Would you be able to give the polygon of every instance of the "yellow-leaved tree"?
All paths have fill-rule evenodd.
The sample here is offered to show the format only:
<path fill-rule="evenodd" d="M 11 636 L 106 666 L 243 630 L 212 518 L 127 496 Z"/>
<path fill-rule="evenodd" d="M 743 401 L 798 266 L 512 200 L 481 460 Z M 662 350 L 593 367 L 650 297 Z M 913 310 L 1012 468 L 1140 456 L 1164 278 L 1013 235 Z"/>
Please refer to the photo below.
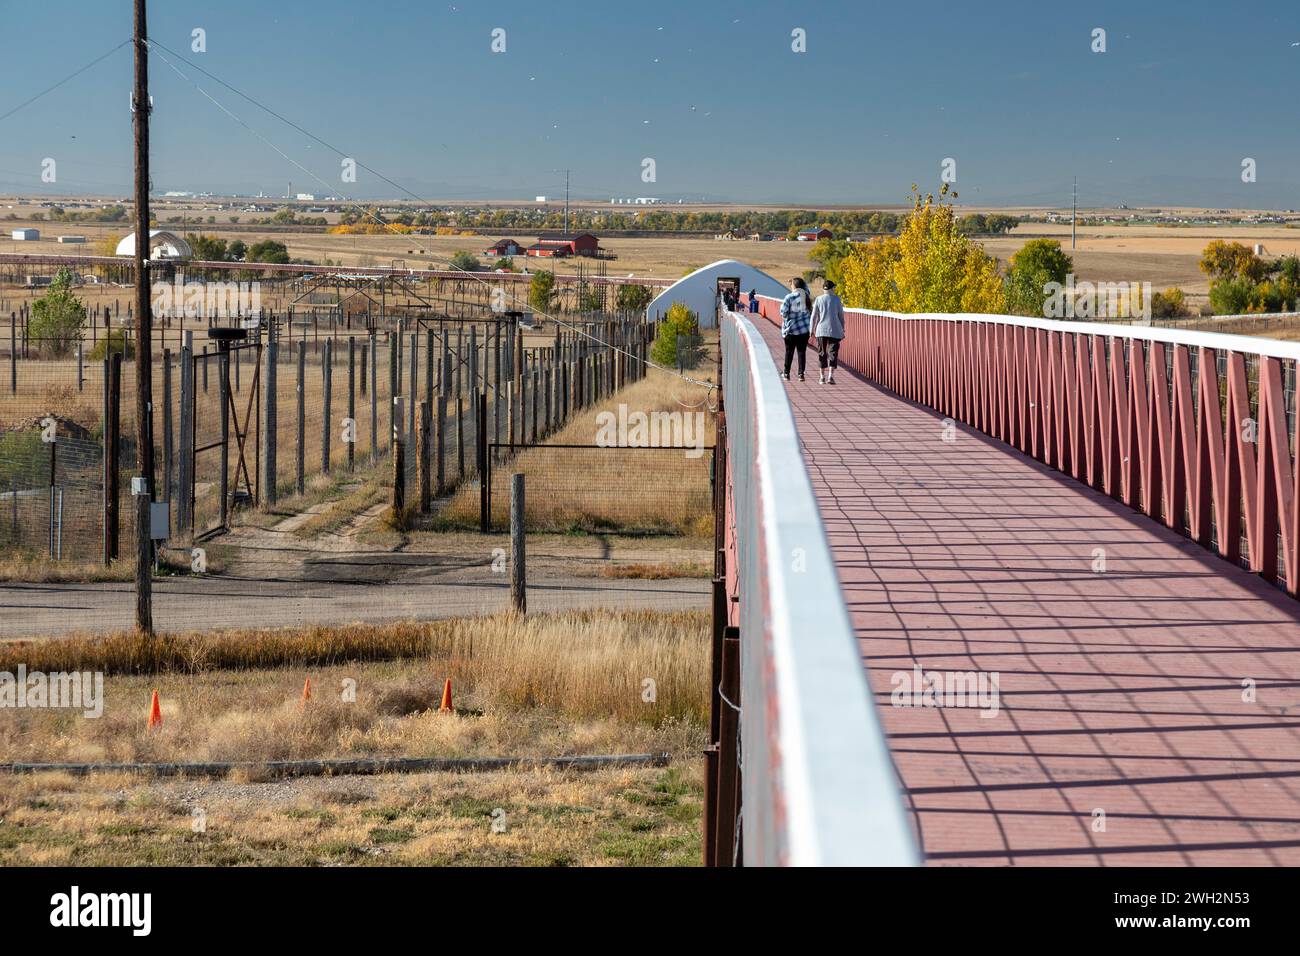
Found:
<path fill-rule="evenodd" d="M 840 265 L 843 298 L 846 305 L 907 313 L 1001 313 L 1005 307 L 1004 281 L 995 258 L 984 251 L 981 245 L 962 233 L 951 203 L 943 201 L 950 195 L 946 184 L 937 199 L 930 193 L 922 197 L 913 184 L 913 208 L 896 236 L 879 237 L 863 244 L 855 244 Z"/>

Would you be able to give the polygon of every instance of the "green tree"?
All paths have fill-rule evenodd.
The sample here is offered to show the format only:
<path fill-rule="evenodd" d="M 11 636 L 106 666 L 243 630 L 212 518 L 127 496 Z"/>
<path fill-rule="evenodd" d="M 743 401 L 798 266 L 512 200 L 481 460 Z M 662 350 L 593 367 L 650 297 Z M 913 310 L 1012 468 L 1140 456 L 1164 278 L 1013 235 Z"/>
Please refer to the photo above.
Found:
<path fill-rule="evenodd" d="M 246 258 L 248 251 L 246 243 L 242 240 L 236 239 L 229 244 L 227 251 L 227 258 L 231 261 L 241 261 Z"/>
<path fill-rule="evenodd" d="M 616 299 L 616 306 L 619 310 L 633 312 L 644 310 L 649 304 L 653 297 L 649 288 L 639 284 L 624 284 L 619 287 Z"/>
<path fill-rule="evenodd" d="M 985 217 L 985 229 L 989 234 L 1000 235 L 1006 233 L 1017 226 L 1020 221 L 1018 217 L 1000 214 L 990 214 Z"/>
<path fill-rule="evenodd" d="M 1044 238 L 1029 240 L 1012 256 L 1006 279 L 1006 307 L 1011 314 L 1042 316 L 1049 293 L 1047 285 L 1053 282 L 1064 285 L 1073 266 L 1071 257 L 1063 251 L 1058 241 Z"/>
<path fill-rule="evenodd" d="M 29 335 L 42 355 L 60 357 L 68 355 L 81 338 L 86 315 L 85 305 L 72 293 L 73 276 L 69 269 L 63 268 L 58 271 L 47 291 L 32 304 L 29 326 Z"/>
<path fill-rule="evenodd" d="M 194 259 L 204 261 L 226 261 L 228 256 L 227 241 L 213 235 L 201 234 L 189 234 L 185 237 L 192 250 Z"/>
<path fill-rule="evenodd" d="M 251 262 L 261 262 L 277 264 L 286 264 L 290 261 L 285 243 L 272 240 L 263 240 L 248 247 L 246 261 Z"/>
<path fill-rule="evenodd" d="M 1214 313 L 1220 315 L 1231 315 L 1244 314 L 1250 311 L 1253 284 L 1244 279 L 1226 278 L 1212 283 L 1209 296 L 1210 304 Z"/>
<path fill-rule="evenodd" d="M 819 267 L 814 272 L 814 278 L 829 278 L 838 285 L 843 281 L 841 265 L 852 249 L 852 243 L 846 239 L 821 239 L 816 242 L 806 255 L 808 259 L 817 263 Z"/>
<path fill-rule="evenodd" d="M 531 277 L 529 293 L 529 303 L 534 311 L 546 313 L 550 311 L 554 303 L 556 295 L 554 274 L 548 272 L 537 272 Z"/>
<path fill-rule="evenodd" d="M 451 257 L 449 263 L 451 269 L 459 271 L 474 272 L 480 271 L 482 267 L 480 260 L 473 254 L 465 250 L 457 250 Z"/>

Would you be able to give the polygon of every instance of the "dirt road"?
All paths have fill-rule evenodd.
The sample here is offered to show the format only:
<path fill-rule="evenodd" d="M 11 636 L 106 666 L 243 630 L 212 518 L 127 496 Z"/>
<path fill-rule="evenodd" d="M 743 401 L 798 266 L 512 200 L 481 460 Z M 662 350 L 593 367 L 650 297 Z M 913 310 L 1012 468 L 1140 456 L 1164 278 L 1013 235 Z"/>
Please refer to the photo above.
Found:
<path fill-rule="evenodd" d="M 154 619 L 157 629 L 169 632 L 197 629 L 314 624 L 374 623 L 397 620 L 442 618 L 500 611 L 509 607 L 509 581 L 505 575 L 487 573 L 478 580 L 431 581 L 415 576 L 385 583 L 256 580 L 222 576 L 176 578 L 154 582 Z M 106 631 L 133 626 L 134 597 L 130 583 L 96 584 L 0 584 L 0 639 Z M 596 607 L 675 609 L 708 608 L 709 581 L 700 578 L 669 580 L 606 580 L 589 577 L 557 577 L 531 585 L 527 593 L 530 612 Z"/>

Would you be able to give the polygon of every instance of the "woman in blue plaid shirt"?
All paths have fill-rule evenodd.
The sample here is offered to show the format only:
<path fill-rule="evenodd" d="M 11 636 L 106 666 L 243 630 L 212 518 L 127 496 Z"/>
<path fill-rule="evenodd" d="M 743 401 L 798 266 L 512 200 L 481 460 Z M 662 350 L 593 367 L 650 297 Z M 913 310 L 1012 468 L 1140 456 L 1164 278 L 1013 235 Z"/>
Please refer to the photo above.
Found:
<path fill-rule="evenodd" d="M 780 309 L 782 320 L 781 333 L 785 343 L 785 353 L 783 379 L 789 380 L 793 356 L 798 353 L 798 379 L 802 382 L 805 376 L 806 352 L 811 330 L 811 297 L 804 280 L 799 277 L 791 279 L 791 292 L 783 299 Z"/>

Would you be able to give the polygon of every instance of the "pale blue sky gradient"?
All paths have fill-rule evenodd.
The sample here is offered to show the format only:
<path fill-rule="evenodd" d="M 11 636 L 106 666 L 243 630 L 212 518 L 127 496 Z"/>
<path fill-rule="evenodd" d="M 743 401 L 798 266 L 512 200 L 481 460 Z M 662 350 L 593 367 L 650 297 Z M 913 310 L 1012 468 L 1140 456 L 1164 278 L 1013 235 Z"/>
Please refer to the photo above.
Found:
<path fill-rule="evenodd" d="M 152 37 L 428 200 L 561 196 L 564 168 L 571 168 L 574 197 L 608 200 L 611 195 L 803 204 L 900 203 L 912 182 L 935 187 L 943 158 L 956 158 L 960 198 L 973 204 L 1068 204 L 1071 178 L 1078 175 L 1082 205 L 1159 204 L 1300 208 L 1300 140 L 1295 105 L 1300 69 L 1300 4 L 1188 1 L 1057 3 L 694 2 L 520 3 L 305 0 L 154 1 L 149 19 Z M 155 57 L 152 63 L 154 188 L 282 195 L 290 179 L 295 191 L 400 198 L 401 192 L 362 171 L 355 186 L 340 183 L 339 157 L 179 63 L 220 102 L 328 184 L 314 181 L 233 121 Z M 131 51 L 127 48 L 0 124 L 0 192 L 129 193 Z M 6 0 L 0 4 L 0 115 L 129 36 L 130 0 Z M 38 175 L 43 157 L 58 160 L 59 184 L 43 188 Z M 1092 28 L 1107 29 L 1108 52 L 1090 52 Z M 1242 158 L 1257 160 L 1258 182 L 1241 183 Z M 808 53 L 790 51 L 794 27 L 807 30 Z M 194 27 L 207 30 L 207 53 L 189 50 Z M 640 181 L 642 158 L 656 160 L 658 182 Z M 491 30 L 506 29 L 507 52 L 491 53 Z"/>

